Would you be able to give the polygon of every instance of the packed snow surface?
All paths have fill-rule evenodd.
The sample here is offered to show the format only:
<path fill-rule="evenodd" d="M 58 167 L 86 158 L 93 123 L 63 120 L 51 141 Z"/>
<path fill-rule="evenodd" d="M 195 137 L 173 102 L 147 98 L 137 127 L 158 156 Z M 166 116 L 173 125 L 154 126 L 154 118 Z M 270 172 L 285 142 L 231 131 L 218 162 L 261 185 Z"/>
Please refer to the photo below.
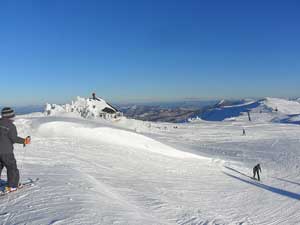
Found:
<path fill-rule="evenodd" d="M 296 101 L 291 101 L 283 99 L 275 98 L 271 98 L 267 97 L 265 101 L 265 105 L 266 105 L 271 108 L 276 109 L 280 112 L 286 114 L 300 114 L 300 103 Z"/>
<path fill-rule="evenodd" d="M 83 224 L 93 224 L 163 225 L 174 224 L 189 225 L 204 224 L 208 225 L 217 224 L 300 224 L 300 125 L 270 122 L 267 113 L 256 114 L 262 119 L 249 122 L 244 115 L 233 121 L 199 121 L 183 124 L 157 123 L 145 122 L 123 118 L 115 122 L 99 119 L 89 120 L 64 114 L 47 117 L 41 114 L 35 114 L 18 117 L 15 122 L 21 136 L 32 135 L 32 144 L 24 148 L 20 145 L 16 145 L 15 150 L 22 182 L 29 178 L 40 178 L 36 185 L 2 197 L 0 203 L 0 224 Z M 253 166 L 259 162 L 262 168 L 261 182 L 251 179 Z M 242 129 L 246 130 L 246 136 L 242 136 Z"/>

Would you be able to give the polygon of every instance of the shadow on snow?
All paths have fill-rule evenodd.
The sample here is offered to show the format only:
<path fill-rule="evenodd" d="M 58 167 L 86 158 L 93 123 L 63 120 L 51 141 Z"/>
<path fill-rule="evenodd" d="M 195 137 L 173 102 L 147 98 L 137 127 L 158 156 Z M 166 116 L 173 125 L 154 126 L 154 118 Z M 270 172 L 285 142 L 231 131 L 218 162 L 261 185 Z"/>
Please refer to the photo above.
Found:
<path fill-rule="evenodd" d="M 227 169 L 233 171 L 247 177 L 252 179 L 254 178 L 248 175 L 233 168 L 227 166 L 223 166 Z"/>
<path fill-rule="evenodd" d="M 225 172 L 222 172 L 226 175 L 230 177 L 238 180 L 251 185 L 258 187 L 271 192 L 287 197 L 298 200 L 300 200 L 300 194 L 295 193 L 278 188 L 263 184 L 256 181 L 247 180 L 233 175 Z M 245 176 L 250 177 L 236 170 L 229 167 L 229 169 Z M 252 179 L 251 176 L 250 178 Z"/>

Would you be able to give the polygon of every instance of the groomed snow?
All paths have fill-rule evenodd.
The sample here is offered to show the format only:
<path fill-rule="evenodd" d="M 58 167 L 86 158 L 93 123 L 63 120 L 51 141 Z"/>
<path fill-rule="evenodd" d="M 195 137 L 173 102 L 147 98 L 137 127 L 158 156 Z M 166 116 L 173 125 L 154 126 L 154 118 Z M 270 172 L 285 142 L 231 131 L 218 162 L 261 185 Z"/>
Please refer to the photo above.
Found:
<path fill-rule="evenodd" d="M 296 101 L 291 101 L 283 99 L 276 98 L 272 98 L 268 97 L 267 99 L 266 97 L 265 104 L 269 107 L 275 109 L 279 110 L 277 111 L 286 114 L 300 114 L 300 103 Z"/>
<path fill-rule="evenodd" d="M 300 224 L 299 212 L 300 208 L 300 129 L 299 125 L 283 124 L 258 121 L 249 122 L 245 119 L 233 121 L 213 122 L 201 121 L 185 124 L 154 123 L 131 120 L 124 118 L 119 121 L 111 122 L 100 120 L 88 120 L 64 114 L 54 117 L 46 117 L 40 114 L 18 117 L 15 122 L 22 136 L 31 135 L 33 143 L 25 148 L 19 145 L 15 149 L 22 180 L 39 177 L 40 179 L 36 186 L 12 193 L 0 199 L 0 224 L 101 224 L 156 225 L 179 224 L 184 225 L 207 224 Z M 260 162 L 262 167 L 262 183 L 251 179 L 253 166 Z M 246 131 L 246 136 L 242 136 L 243 127 Z"/>

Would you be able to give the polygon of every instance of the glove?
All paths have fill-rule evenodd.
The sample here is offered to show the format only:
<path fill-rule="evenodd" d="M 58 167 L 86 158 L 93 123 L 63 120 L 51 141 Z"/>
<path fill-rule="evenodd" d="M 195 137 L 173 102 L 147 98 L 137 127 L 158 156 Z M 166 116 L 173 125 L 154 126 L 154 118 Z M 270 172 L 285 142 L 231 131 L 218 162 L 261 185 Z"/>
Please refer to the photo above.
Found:
<path fill-rule="evenodd" d="M 24 145 L 24 146 L 30 144 L 31 140 L 31 138 L 32 137 L 28 136 L 25 138 Z"/>

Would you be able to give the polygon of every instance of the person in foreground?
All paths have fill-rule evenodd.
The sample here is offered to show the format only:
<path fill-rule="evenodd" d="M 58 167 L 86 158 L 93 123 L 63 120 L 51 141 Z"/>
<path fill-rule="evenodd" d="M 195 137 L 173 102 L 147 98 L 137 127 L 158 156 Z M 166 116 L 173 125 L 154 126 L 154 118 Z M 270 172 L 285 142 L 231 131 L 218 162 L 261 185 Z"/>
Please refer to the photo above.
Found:
<path fill-rule="evenodd" d="M 261 169 L 260 164 L 257 164 L 253 169 L 253 178 L 255 179 L 256 173 L 258 178 L 256 179 L 259 181 L 260 181 L 260 177 L 259 172 L 261 172 Z"/>
<path fill-rule="evenodd" d="M 13 145 L 16 143 L 25 145 L 30 144 L 30 137 L 22 138 L 18 136 L 16 127 L 13 123 L 13 119 L 15 116 L 14 110 L 8 107 L 6 107 L 1 110 L 0 129 L 0 164 L 6 168 L 7 172 L 7 185 L 4 192 L 9 192 L 17 190 L 19 183 L 19 172 L 13 150 L 14 149 Z"/>

